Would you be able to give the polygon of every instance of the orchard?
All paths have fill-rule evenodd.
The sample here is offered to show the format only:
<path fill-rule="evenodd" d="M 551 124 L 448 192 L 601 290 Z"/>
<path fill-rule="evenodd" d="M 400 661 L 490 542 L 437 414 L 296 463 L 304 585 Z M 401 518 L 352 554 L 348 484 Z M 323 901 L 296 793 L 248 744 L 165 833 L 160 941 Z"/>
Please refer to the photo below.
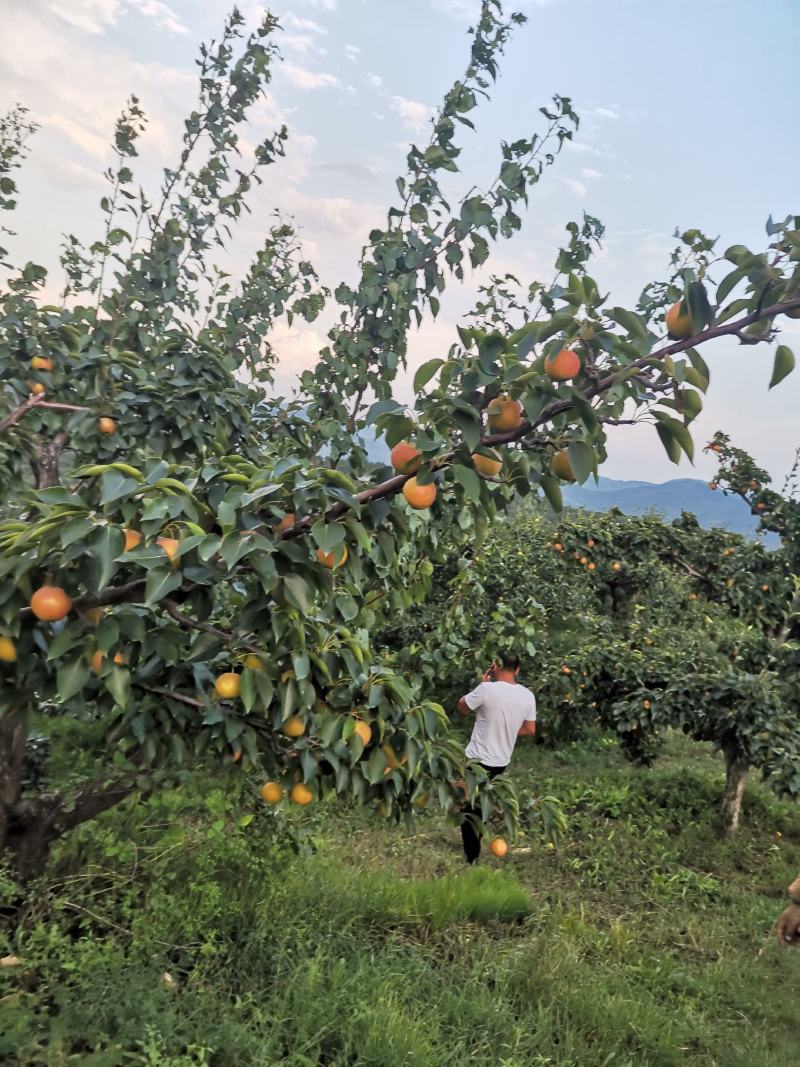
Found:
<path fill-rule="evenodd" d="M 335 792 L 381 810 L 388 819 L 412 818 L 419 797 L 431 797 L 448 813 L 459 805 L 458 781 L 514 834 L 520 810 L 513 788 L 468 765 L 425 678 L 375 647 L 372 636 L 387 612 L 402 614 L 426 597 L 455 543 L 476 553 L 513 503 L 541 497 L 558 513 L 562 483 L 589 479 L 605 459 L 606 429 L 633 419 L 650 421 L 671 460 L 695 454 L 692 427 L 710 383 L 703 345 L 726 335 L 752 347 L 752 389 L 778 384 L 793 368 L 792 352 L 776 341 L 785 316 L 800 313 L 800 220 L 769 221 L 764 249 L 719 248 L 697 228 L 681 234 L 666 277 L 645 280 L 636 307 L 618 306 L 591 272 L 604 227 L 592 216 L 568 223 L 552 281 L 519 288 L 497 278 L 486 287 L 451 348 L 415 371 L 412 408 L 395 398 L 412 328 L 439 311 L 441 294 L 521 229 L 529 195 L 579 125 L 571 101 L 559 95 L 540 109 L 540 131 L 499 147 L 495 181 L 451 205 L 440 182 L 457 171 L 461 139 L 496 78 L 505 43 L 523 19 L 486 0 L 471 38 L 466 69 L 447 93 L 424 143 L 412 145 L 384 224 L 368 233 L 356 285 L 324 288 L 288 220 L 272 224 L 246 276 L 236 283 L 214 270 L 213 255 L 242 216 L 252 187 L 292 149 L 284 126 L 256 146 L 250 170 L 241 171 L 239 149 L 250 111 L 262 99 L 278 56 L 277 20 L 270 15 L 248 36 L 234 11 L 219 40 L 201 49 L 199 104 L 185 122 L 181 154 L 155 194 L 137 186 L 132 168 L 147 120 L 134 97 L 117 122 L 98 238 L 88 246 L 66 235 L 59 280 L 4 248 L 0 318 L 0 842 L 25 877 L 42 871 L 52 842 L 130 795 L 163 789 L 196 763 L 251 775 L 254 802 L 311 808 Z M 779 777 L 793 793 L 800 788 L 788 731 L 790 678 L 777 663 L 792 612 L 796 507 L 768 489 L 766 479 L 721 439 L 719 485 L 746 498 L 789 546 L 774 558 L 723 534 L 642 529 L 613 520 L 563 522 L 535 554 L 538 584 L 566 591 L 562 609 L 580 622 L 589 598 L 604 597 L 653 653 L 631 644 L 620 668 L 613 637 L 586 654 L 585 693 L 635 754 L 645 756 L 666 725 L 680 725 Z M 658 596 L 698 615 L 719 598 L 730 611 L 733 666 L 723 671 L 716 643 L 683 654 L 704 667 L 682 686 L 680 668 L 631 599 L 654 563 L 672 554 Z M 91 725 L 98 743 L 95 771 L 55 790 L 26 777 L 26 741 L 33 727 L 63 717 Z M 337 313 L 315 368 L 302 374 L 291 400 L 275 395 L 270 331 L 288 319 L 314 320 L 334 303 Z M 36 132 L 22 106 L 0 124 L 0 208 L 15 207 L 17 174 Z M 489 588 L 500 630 L 514 620 L 531 648 L 546 611 L 532 595 Z M 566 663 L 541 700 L 574 703 L 579 663 Z M 393 449 L 389 467 L 369 462 L 360 434 L 370 427 Z M 62 294 L 56 305 L 41 296 L 53 283 Z M 744 706 L 755 707 L 755 725 L 744 726 Z"/>
<path fill-rule="evenodd" d="M 703 530 L 690 514 L 673 523 L 615 512 L 562 517 L 525 513 L 497 526 L 480 547 L 452 545 L 448 563 L 439 569 L 430 597 L 400 620 L 387 618 L 377 640 L 402 670 L 424 676 L 426 689 L 450 706 L 458 697 L 465 669 L 476 674 L 498 648 L 518 646 L 544 709 L 544 742 L 555 745 L 580 737 L 594 725 L 616 737 L 626 755 L 637 764 L 652 765 L 669 730 L 679 730 L 696 741 L 711 742 L 724 756 L 727 780 L 720 820 L 728 833 L 737 830 L 748 768 L 758 768 L 777 791 L 796 797 L 800 791 L 800 749 L 796 741 L 798 663 L 796 641 L 797 615 L 793 542 L 775 551 L 724 530 Z M 749 474 L 753 462 L 739 450 Z M 773 494 L 789 510 L 792 500 Z"/>

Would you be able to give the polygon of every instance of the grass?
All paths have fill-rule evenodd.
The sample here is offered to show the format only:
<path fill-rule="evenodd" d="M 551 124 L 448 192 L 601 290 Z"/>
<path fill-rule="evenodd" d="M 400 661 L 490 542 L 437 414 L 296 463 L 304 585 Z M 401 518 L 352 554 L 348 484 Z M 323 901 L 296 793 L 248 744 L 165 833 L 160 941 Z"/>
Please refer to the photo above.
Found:
<path fill-rule="evenodd" d="M 376 815 L 333 802 L 310 817 L 315 853 L 297 856 L 276 838 L 274 816 L 261 811 L 249 826 L 239 822 L 252 803 L 234 778 L 226 791 L 209 783 L 110 813 L 64 847 L 57 867 L 0 935 L 0 954 L 14 952 L 23 964 L 0 970 L 0 1061 L 29 1065 L 324 1065 L 486 1065 L 506 1067 L 786 1067 L 797 1060 L 799 954 L 776 948 L 771 931 L 784 888 L 800 867 L 800 814 L 753 784 L 745 796 L 745 825 L 734 843 L 717 838 L 711 818 L 722 788 L 721 766 L 705 749 L 674 738 L 654 771 L 631 769 L 602 738 L 556 751 L 521 746 L 515 776 L 565 800 L 571 831 L 556 852 L 534 838 L 521 841 L 504 862 L 489 856 L 478 869 L 464 869 L 457 830 L 432 813 L 421 816 L 412 834 L 388 825 Z"/>

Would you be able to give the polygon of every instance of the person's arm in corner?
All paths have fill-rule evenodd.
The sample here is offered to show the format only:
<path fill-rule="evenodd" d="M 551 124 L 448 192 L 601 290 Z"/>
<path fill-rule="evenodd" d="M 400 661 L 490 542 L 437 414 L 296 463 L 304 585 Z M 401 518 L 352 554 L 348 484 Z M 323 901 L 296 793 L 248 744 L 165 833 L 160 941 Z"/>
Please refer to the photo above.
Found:
<path fill-rule="evenodd" d="M 788 893 L 792 903 L 781 913 L 776 926 L 776 934 L 779 944 L 786 946 L 791 945 L 800 945 L 800 875 L 789 888 Z"/>
<path fill-rule="evenodd" d="M 523 723 L 518 732 L 518 737 L 529 736 L 535 736 L 536 732 L 536 720 L 525 720 Z"/>
<path fill-rule="evenodd" d="M 459 699 L 457 706 L 457 709 L 460 714 L 466 716 L 472 713 L 472 709 L 468 706 L 464 697 Z"/>

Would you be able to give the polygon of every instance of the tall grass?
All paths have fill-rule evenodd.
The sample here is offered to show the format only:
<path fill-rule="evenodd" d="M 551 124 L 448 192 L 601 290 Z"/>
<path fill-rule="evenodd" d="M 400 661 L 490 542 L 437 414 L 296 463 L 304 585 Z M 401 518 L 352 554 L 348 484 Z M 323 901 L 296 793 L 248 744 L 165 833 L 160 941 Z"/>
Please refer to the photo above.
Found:
<path fill-rule="evenodd" d="M 299 857 L 275 845 L 266 819 L 238 827 L 243 796 L 185 792 L 107 816 L 61 858 L 64 868 L 27 903 L 24 921 L 0 933 L 0 954 L 13 951 L 23 963 L 0 971 L 0 1062 L 24 1065 L 285 1067 L 446 1067 L 787 1067 L 797 1061 L 799 956 L 774 947 L 769 930 L 787 874 L 800 864 L 800 822 L 795 811 L 755 789 L 743 835 L 734 844 L 718 842 L 700 818 L 716 788 L 716 763 L 682 765 L 679 751 L 664 772 L 642 773 L 586 753 L 568 763 L 538 755 L 537 776 L 567 801 L 572 814 L 571 835 L 557 854 L 537 847 L 475 870 L 462 868 L 456 831 L 428 815 L 412 838 L 361 812 L 320 814 L 316 855 Z"/>

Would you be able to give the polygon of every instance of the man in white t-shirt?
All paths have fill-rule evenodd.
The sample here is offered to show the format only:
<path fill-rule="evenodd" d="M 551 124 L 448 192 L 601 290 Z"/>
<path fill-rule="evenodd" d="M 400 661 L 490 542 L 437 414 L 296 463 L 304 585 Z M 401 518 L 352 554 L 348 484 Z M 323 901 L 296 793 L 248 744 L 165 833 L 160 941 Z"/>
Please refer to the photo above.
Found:
<path fill-rule="evenodd" d="M 519 658 L 513 654 L 504 654 L 499 664 L 495 661 L 490 669 L 483 674 L 481 683 L 458 702 L 458 710 L 462 715 L 476 714 L 472 735 L 465 751 L 468 758 L 478 760 L 491 779 L 503 772 L 510 761 L 518 737 L 536 735 L 536 702 L 533 693 L 517 681 L 520 668 Z M 480 809 L 468 804 L 461 809 L 465 817 L 461 826 L 464 851 L 468 863 L 473 864 L 480 856 Z"/>

